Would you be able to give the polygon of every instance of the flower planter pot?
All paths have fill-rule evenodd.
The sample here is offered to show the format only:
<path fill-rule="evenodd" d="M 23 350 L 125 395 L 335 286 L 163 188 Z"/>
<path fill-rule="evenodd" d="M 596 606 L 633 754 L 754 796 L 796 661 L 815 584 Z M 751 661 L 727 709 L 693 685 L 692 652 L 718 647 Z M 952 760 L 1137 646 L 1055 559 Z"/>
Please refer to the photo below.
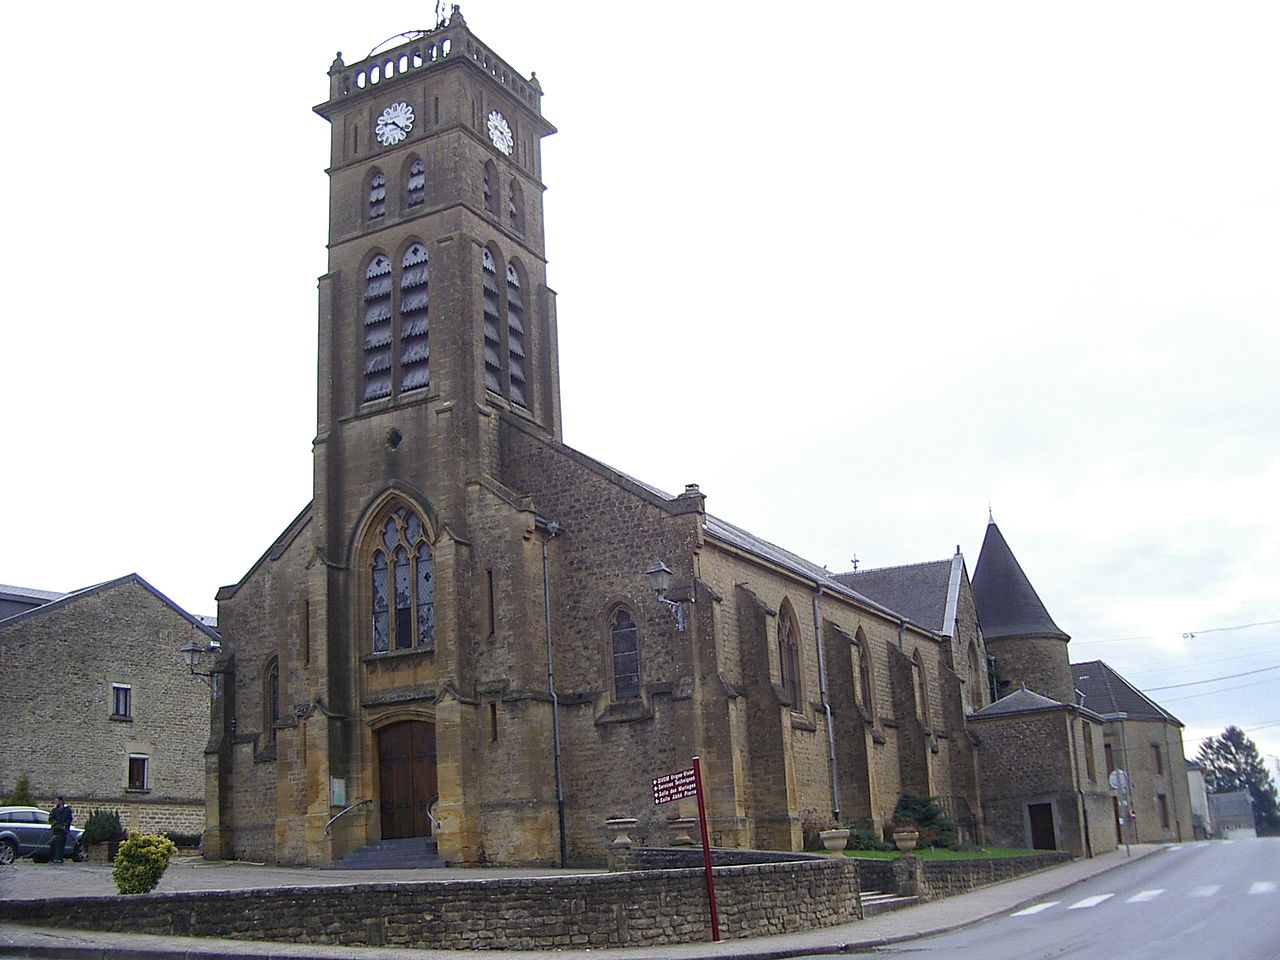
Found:
<path fill-rule="evenodd" d="M 674 836 L 672 840 L 672 846 L 691 846 L 697 844 L 692 835 L 692 831 L 698 826 L 698 818 L 680 818 L 669 821 L 671 827 L 674 832 Z"/>
<path fill-rule="evenodd" d="M 907 852 L 914 850 L 918 842 L 919 834 L 917 830 L 913 829 L 906 829 L 904 830 L 895 830 L 892 835 L 895 844 L 900 851 Z"/>
<path fill-rule="evenodd" d="M 628 833 L 639 823 L 637 818 L 611 818 L 605 821 L 605 827 L 612 832 L 613 838 L 610 846 L 614 848 L 625 849 L 632 847 L 633 842 Z"/>
<path fill-rule="evenodd" d="M 850 834 L 850 830 L 841 828 L 820 831 L 819 835 L 826 850 L 830 852 L 839 852 L 845 850 L 848 840 Z"/>

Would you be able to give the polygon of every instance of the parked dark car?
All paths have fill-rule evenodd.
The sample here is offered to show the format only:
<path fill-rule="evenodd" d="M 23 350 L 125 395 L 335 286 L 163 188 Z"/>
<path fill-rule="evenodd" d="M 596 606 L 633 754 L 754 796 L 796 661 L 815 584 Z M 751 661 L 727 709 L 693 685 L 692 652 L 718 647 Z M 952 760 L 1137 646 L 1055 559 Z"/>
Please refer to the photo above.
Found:
<path fill-rule="evenodd" d="M 19 858 L 28 857 L 40 851 L 44 852 L 46 859 L 49 854 L 52 835 L 49 823 L 49 813 L 41 808 L 22 806 L 0 807 L 0 864 L 8 864 Z M 65 858 L 81 861 L 87 857 L 80 839 L 84 831 L 73 827 L 69 830 L 65 850 Z"/>

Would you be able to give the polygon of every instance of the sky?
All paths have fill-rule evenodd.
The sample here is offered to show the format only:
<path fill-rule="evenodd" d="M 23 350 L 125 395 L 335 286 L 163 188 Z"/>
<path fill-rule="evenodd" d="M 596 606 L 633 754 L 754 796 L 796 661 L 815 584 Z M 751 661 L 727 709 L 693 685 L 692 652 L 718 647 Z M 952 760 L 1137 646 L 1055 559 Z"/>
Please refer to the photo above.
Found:
<path fill-rule="evenodd" d="M 1269 2 L 862 2 L 792 6 L 748 0 L 649 5 L 558 0 L 467 0 L 462 10 L 476 36 L 544 88 L 543 112 L 561 131 L 543 143 L 549 281 L 558 295 L 565 442 L 670 492 L 698 482 L 710 512 L 836 571 L 943 559 L 960 547 L 972 574 L 990 511 L 1070 646 L 1073 661 L 1104 659 L 1184 721 L 1187 752 L 1231 723 L 1246 729 L 1274 771 L 1280 762 L 1280 288 L 1279 6 Z M 238 580 L 310 498 L 315 378 L 316 279 L 325 269 L 328 125 L 309 109 L 328 97 L 327 69 L 338 49 L 350 64 L 393 35 L 435 24 L 434 2 L 266 4 L 229 0 L 215 7 L 148 2 L 28 4 L 5 14 L 9 91 L 0 177 L 4 213 L 0 396 L 11 429 L 0 477 L 0 583 L 65 591 L 136 572 L 193 613 L 214 614 L 216 588 Z"/>

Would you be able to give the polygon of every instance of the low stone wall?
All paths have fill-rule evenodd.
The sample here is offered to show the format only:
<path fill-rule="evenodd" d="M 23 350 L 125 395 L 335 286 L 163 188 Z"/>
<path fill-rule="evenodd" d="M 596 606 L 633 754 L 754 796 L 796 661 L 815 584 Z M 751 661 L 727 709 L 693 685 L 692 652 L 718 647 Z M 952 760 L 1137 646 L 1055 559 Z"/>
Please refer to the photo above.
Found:
<path fill-rule="evenodd" d="M 662 945 L 711 939 L 702 869 L 640 871 L 569 877 L 443 881 L 109 897 L 0 901 L 0 921 L 84 929 L 324 944 L 470 949 L 538 949 Z M 718 868 L 714 870 L 721 937 L 727 939 L 802 931 L 861 919 L 857 865 L 844 858 L 822 858 Z"/>
<path fill-rule="evenodd" d="M 614 870 L 649 870 L 703 867 L 703 855 L 701 846 L 668 847 L 636 847 L 610 852 Z M 710 852 L 713 867 L 768 863 L 782 863 L 813 860 L 832 859 L 826 855 L 791 852 L 754 850 L 733 848 L 712 848 Z"/>
<path fill-rule="evenodd" d="M 908 857 L 891 860 L 856 858 L 861 889 L 886 891 L 933 900 L 964 893 L 977 888 L 1048 868 L 1075 859 L 1070 852 L 1047 851 L 1039 854 L 1015 857 L 993 858 L 971 858 L 960 860 L 925 860 L 918 857 Z"/>

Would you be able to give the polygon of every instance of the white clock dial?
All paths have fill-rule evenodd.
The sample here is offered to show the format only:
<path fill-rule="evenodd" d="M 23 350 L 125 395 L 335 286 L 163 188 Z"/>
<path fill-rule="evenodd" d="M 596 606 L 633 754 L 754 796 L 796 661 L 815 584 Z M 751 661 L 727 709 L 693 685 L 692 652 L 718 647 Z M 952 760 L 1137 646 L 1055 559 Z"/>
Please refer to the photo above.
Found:
<path fill-rule="evenodd" d="M 406 102 L 396 102 L 387 107 L 378 118 L 375 128 L 375 133 L 378 139 L 385 147 L 398 143 L 406 138 L 412 127 L 415 118 L 411 107 Z"/>
<path fill-rule="evenodd" d="M 495 147 L 505 155 L 510 157 L 514 143 L 512 131 L 505 117 L 499 111 L 491 111 L 488 116 L 488 130 L 490 138 Z"/>

